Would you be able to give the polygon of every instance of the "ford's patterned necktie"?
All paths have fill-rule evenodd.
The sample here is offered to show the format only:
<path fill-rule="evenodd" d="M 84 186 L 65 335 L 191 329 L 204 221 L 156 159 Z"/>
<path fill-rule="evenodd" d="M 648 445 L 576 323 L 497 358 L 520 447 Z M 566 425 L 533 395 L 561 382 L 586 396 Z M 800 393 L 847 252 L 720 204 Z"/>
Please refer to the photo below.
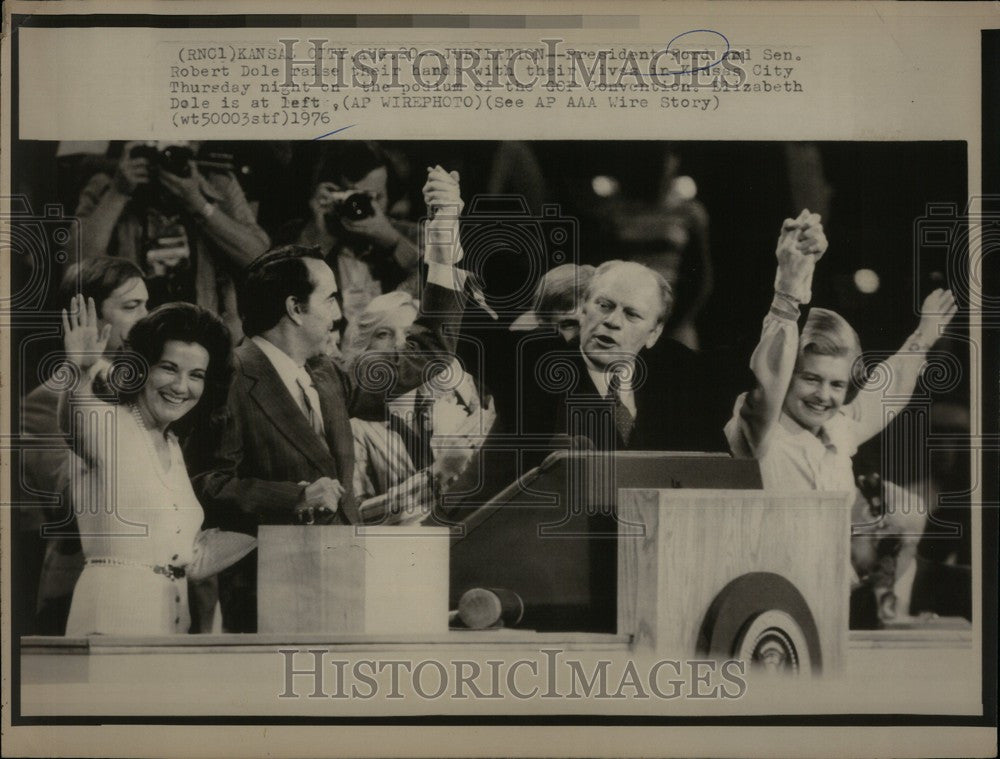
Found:
<path fill-rule="evenodd" d="M 623 402 L 621 398 L 621 382 L 620 375 L 616 372 L 611 375 L 608 385 L 609 397 L 614 401 L 614 419 L 616 429 L 625 446 L 628 446 L 630 438 L 635 426 L 635 418 Z"/>

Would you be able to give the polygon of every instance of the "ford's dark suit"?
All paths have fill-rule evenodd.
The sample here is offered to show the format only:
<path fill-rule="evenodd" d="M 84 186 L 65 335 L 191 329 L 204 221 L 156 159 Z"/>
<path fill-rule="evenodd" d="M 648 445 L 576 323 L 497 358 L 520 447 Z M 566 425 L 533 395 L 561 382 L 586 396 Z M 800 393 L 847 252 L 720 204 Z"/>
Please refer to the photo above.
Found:
<path fill-rule="evenodd" d="M 578 342 L 567 343 L 557 336 L 526 341 L 522 344 L 519 376 L 522 432 L 526 434 L 586 437 L 597 450 L 643 450 L 724 451 L 726 444 L 720 428 L 731 400 L 718 390 L 708 359 L 671 340 L 662 338 L 652 349 L 644 350 L 636 357 L 633 392 L 636 409 L 634 427 L 626 442 L 615 427 L 612 403 L 599 393 L 589 373 Z M 574 423 L 574 415 L 582 425 Z"/>

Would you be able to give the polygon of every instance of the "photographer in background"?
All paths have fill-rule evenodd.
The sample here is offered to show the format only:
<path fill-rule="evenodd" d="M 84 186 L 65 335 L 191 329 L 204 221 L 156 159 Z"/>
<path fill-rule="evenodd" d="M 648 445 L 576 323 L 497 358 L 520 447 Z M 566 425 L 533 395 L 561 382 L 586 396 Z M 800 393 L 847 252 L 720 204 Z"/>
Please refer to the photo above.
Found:
<path fill-rule="evenodd" d="M 877 472 L 858 477 L 859 490 L 852 513 L 851 562 L 855 575 L 850 592 L 850 629 L 876 629 L 888 627 L 962 626 L 961 620 L 972 621 L 972 582 L 969 565 L 950 564 L 921 555 L 917 547 L 927 533 L 929 511 L 923 499 L 916 493 L 881 478 Z"/>
<path fill-rule="evenodd" d="M 417 295 L 417 270 L 419 258 L 416 242 L 417 225 L 387 217 L 389 168 L 381 151 L 374 143 L 358 142 L 330 143 L 318 162 L 309 203 L 309 216 L 289 223 L 275 235 L 275 244 L 294 244 L 319 247 L 336 276 L 345 320 L 350 324 L 377 295 L 398 289 Z"/>
<path fill-rule="evenodd" d="M 269 247 L 268 235 L 260 228 L 233 173 L 226 164 L 197 161 L 198 143 L 158 142 L 111 143 L 109 156 L 121 151 L 114 175 L 96 173 L 82 190 L 76 211 L 81 223 L 81 250 L 84 258 L 100 255 L 120 256 L 136 263 L 144 272 L 150 295 L 150 307 L 173 301 L 193 302 L 221 315 L 237 339 L 242 335 L 236 310 L 234 276 Z"/>

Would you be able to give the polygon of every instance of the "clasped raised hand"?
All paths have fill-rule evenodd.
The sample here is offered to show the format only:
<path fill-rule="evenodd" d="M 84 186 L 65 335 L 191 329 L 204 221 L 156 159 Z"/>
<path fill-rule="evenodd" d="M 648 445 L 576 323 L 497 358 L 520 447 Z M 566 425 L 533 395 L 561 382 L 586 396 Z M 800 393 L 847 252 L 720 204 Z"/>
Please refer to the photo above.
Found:
<path fill-rule="evenodd" d="M 775 281 L 775 290 L 791 297 L 800 303 L 808 303 L 811 298 L 811 282 L 816 263 L 826 252 L 828 244 L 823 228 L 820 215 L 812 213 L 804 208 L 797 218 L 784 220 L 776 249 L 778 268 Z"/>

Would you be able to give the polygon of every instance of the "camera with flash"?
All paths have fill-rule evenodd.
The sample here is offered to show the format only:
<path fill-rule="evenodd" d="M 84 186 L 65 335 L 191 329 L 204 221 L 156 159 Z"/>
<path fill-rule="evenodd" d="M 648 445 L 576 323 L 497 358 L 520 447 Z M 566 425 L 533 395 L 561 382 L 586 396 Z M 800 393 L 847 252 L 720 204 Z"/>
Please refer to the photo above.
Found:
<path fill-rule="evenodd" d="M 147 143 L 134 146 L 129 153 L 131 158 L 146 158 L 153 174 L 162 170 L 183 178 L 191 177 L 190 161 L 195 157 L 194 151 L 186 145 L 158 143 L 152 144 Z"/>
<path fill-rule="evenodd" d="M 346 190 L 332 192 L 333 205 L 332 209 L 327 215 L 327 220 L 328 225 L 338 220 L 349 221 L 359 221 L 371 217 L 375 213 L 372 196 L 367 192 L 355 190 Z"/>

